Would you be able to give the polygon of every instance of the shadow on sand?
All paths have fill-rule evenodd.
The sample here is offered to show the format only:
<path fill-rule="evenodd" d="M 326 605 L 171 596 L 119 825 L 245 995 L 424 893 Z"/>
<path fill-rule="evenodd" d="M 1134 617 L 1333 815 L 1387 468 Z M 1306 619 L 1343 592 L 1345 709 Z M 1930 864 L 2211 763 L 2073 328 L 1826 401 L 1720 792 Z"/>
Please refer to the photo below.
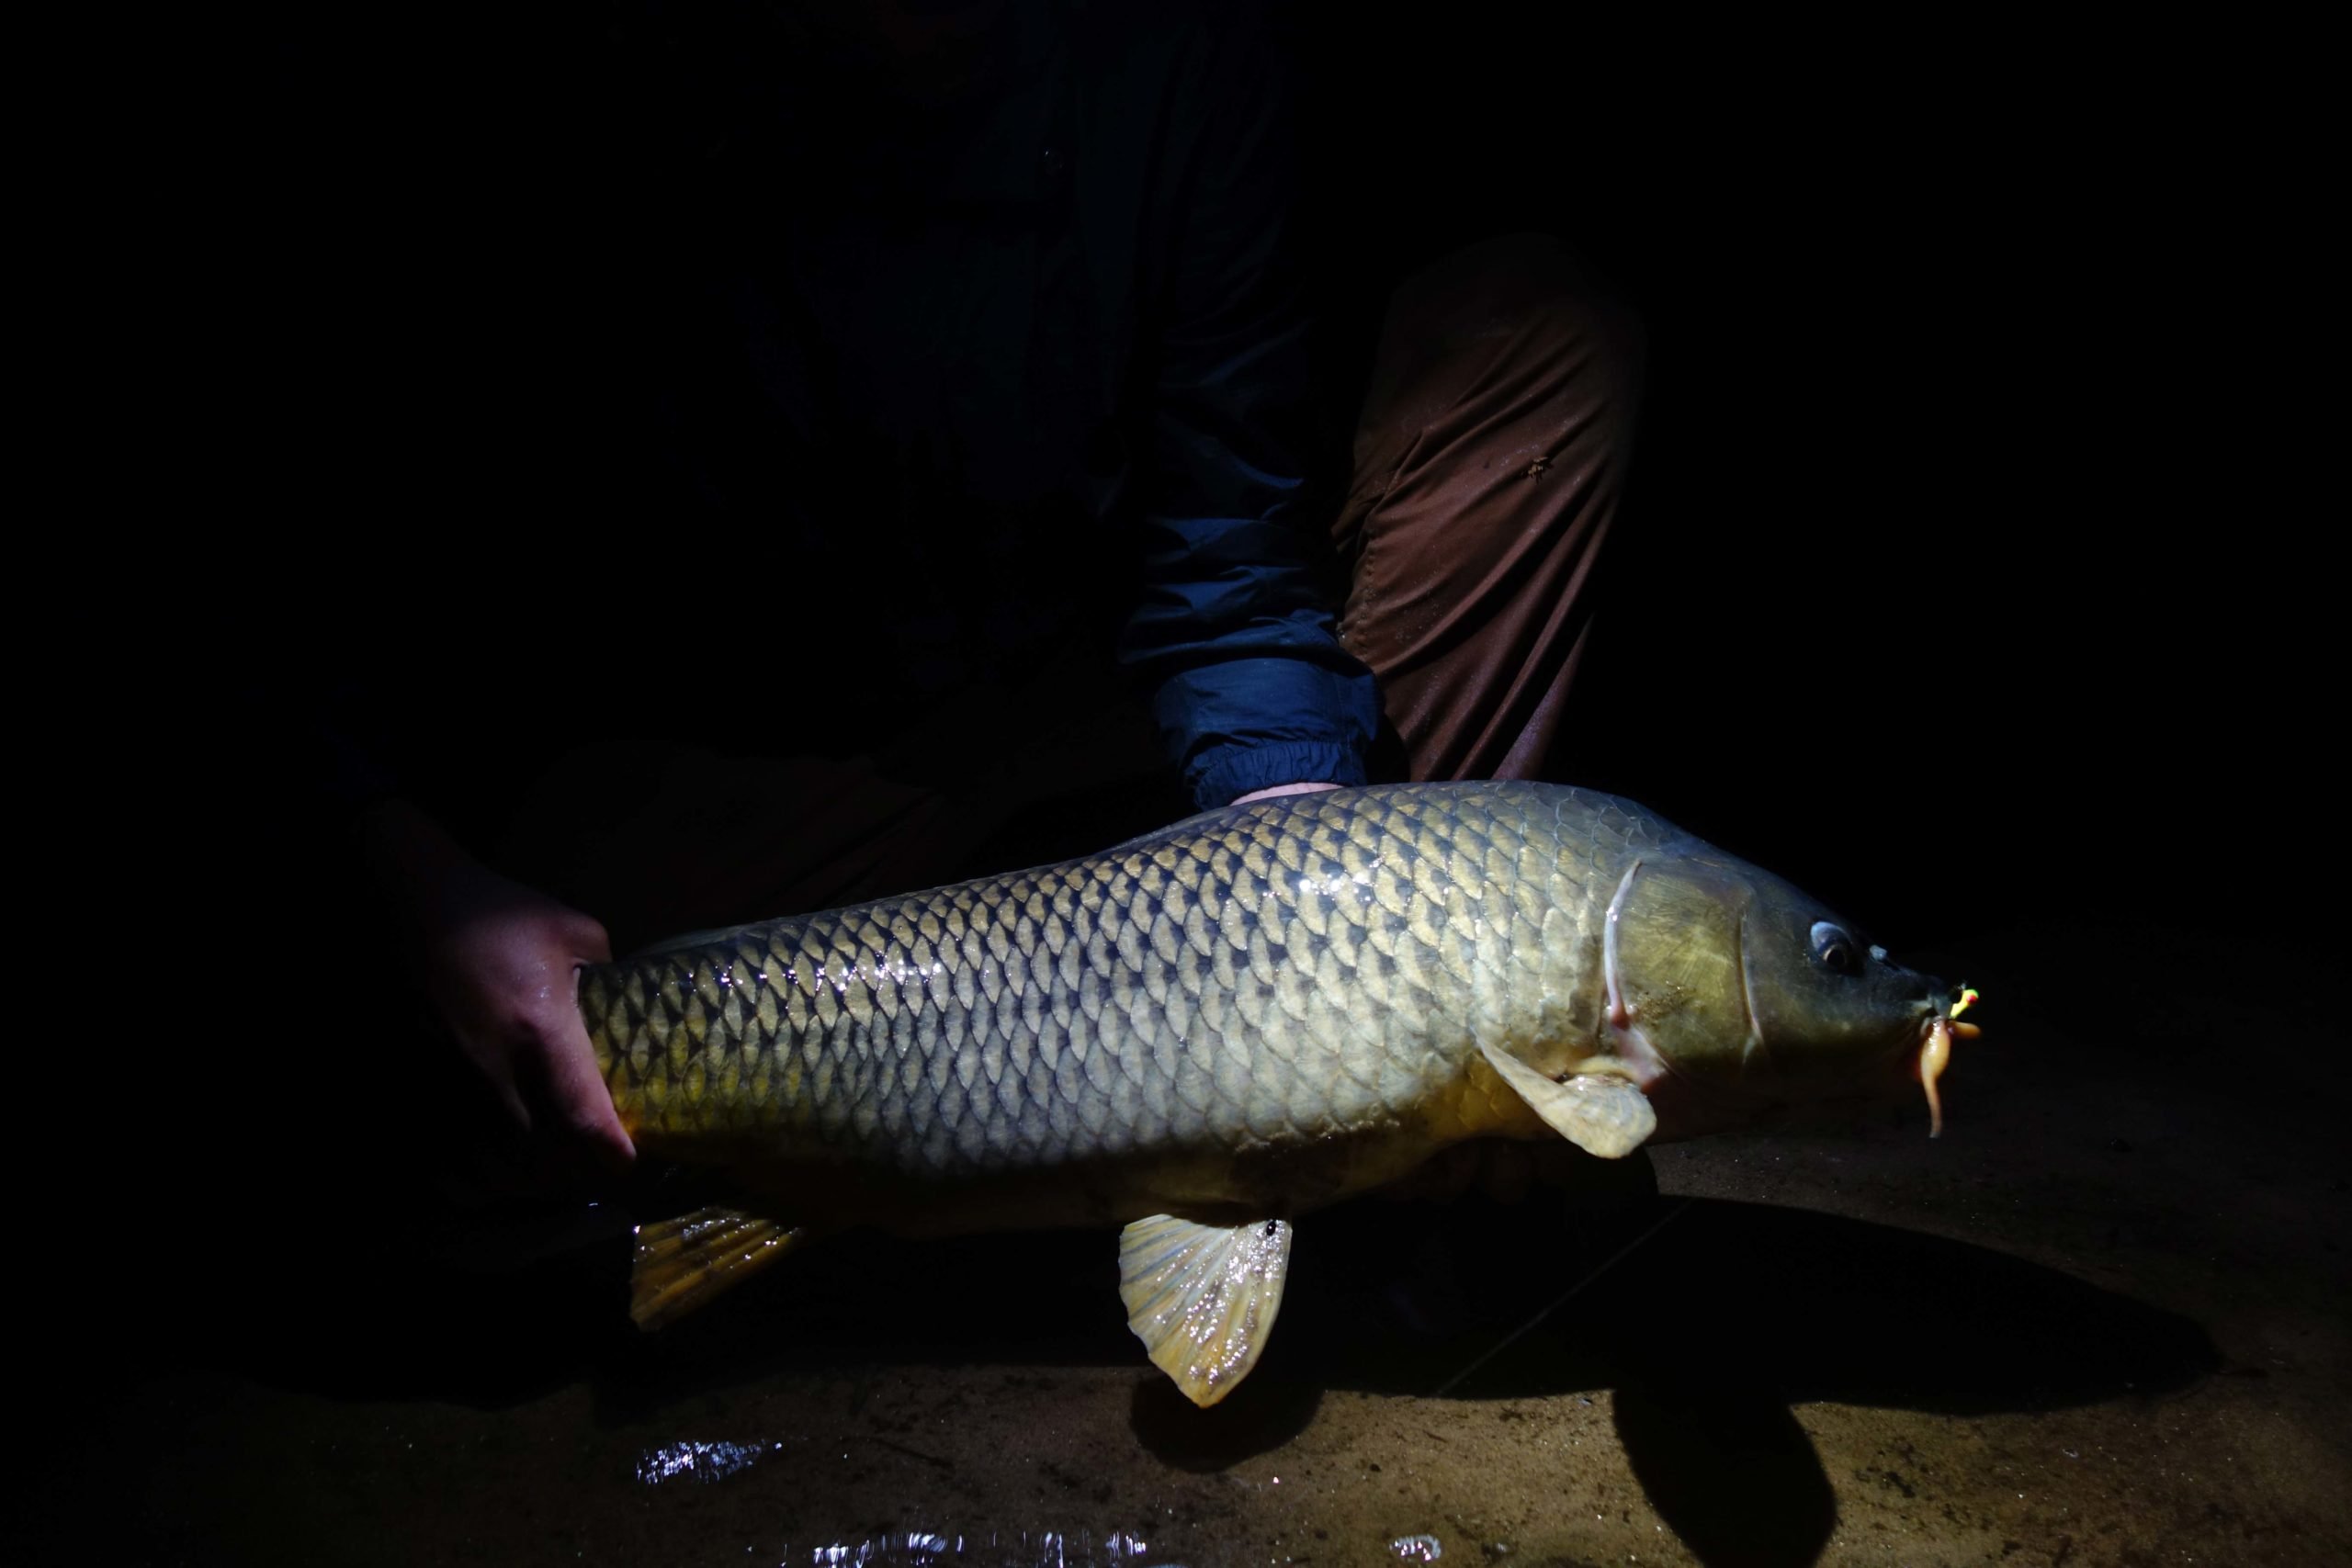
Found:
<path fill-rule="evenodd" d="M 1327 1267 L 1305 1268 L 1306 1230 L 1276 1350 L 1225 1406 L 1196 1414 L 1157 1378 L 1138 1389 L 1133 1421 L 1140 1438 L 1170 1463 L 1211 1469 L 1278 1445 L 1306 1425 L 1320 1387 L 1484 1400 L 1611 1388 L 1616 1432 L 1653 1506 L 1701 1561 L 1722 1567 L 1811 1563 L 1827 1541 L 1837 1515 L 1833 1486 L 1791 1405 L 1812 1400 L 1953 1414 L 2043 1410 L 2180 1389 L 2218 1369 L 2220 1355 L 2197 1324 L 2032 1263 L 1939 1237 L 1809 1212 L 1708 1200 L 1673 1200 L 1581 1224 L 1581 1245 L 1547 1258 L 1532 1246 L 1525 1213 L 1476 1201 L 1454 1207 L 1441 1223 L 1363 1205 L 1329 1215 L 1316 1237 Z M 1648 1232 L 1619 1262 L 1593 1277 L 1584 1260 L 1605 1258 Z M 1496 1346 L 1556 1303 L 1534 1331 Z"/>
<path fill-rule="evenodd" d="M 1046 1233 L 914 1244 L 870 1235 L 838 1238 L 655 1337 L 639 1336 L 622 1320 L 620 1240 L 503 1276 L 375 1280 L 366 1298 L 330 1310 L 335 1334 L 262 1333 L 236 1355 L 244 1371 L 333 1394 L 425 1395 L 497 1405 L 588 1377 L 605 1419 L 642 1419 L 700 1394 L 775 1375 L 841 1377 L 882 1364 L 972 1367 L 1135 1366 L 1132 1429 L 1163 1463 L 1208 1472 L 1281 1446 L 1313 1421 L 1323 1389 L 1487 1400 L 1611 1389 L 1617 1432 L 1651 1502 L 1708 1564 L 1798 1564 L 1816 1557 L 1835 1521 L 1833 1487 L 1790 1406 L 1810 1399 L 1954 1414 L 2041 1410 L 2176 1390 L 2217 1368 L 2218 1353 L 2198 1325 L 2051 1269 L 1976 1247 L 1846 1218 L 1759 1205 L 1636 1194 L 1601 1213 L 1547 1194 L 1519 1205 L 1352 1203 L 1304 1221 L 1279 1331 L 1255 1376 L 1221 1406 L 1195 1411 L 1146 1365 L 1122 1318 L 1108 1235 Z M 1611 1267 L 1593 1268 L 1649 1232 Z"/>

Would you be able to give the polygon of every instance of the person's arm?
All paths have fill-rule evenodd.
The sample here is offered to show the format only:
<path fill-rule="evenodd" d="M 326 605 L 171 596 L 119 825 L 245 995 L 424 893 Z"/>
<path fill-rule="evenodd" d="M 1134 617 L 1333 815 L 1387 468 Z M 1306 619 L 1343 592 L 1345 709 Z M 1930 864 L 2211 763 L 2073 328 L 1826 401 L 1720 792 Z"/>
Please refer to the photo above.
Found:
<path fill-rule="evenodd" d="M 1162 168 L 1166 171 L 1139 358 L 1144 441 L 1136 456 L 1146 586 L 1122 642 L 1122 660 L 1147 681 L 1165 742 L 1199 806 L 1213 807 L 1297 785 L 1360 784 L 1379 709 L 1371 674 L 1340 646 L 1328 586 L 1327 519 L 1306 485 L 1311 422 L 1306 307 L 1289 238 L 1294 186 L 1285 92 L 1266 43 L 1250 29 L 1209 39 L 1176 78 Z"/>
<path fill-rule="evenodd" d="M 355 669 L 302 676 L 274 670 L 243 672 L 229 708 L 230 754 L 244 759 L 232 787 L 258 835 L 260 862 L 309 863 L 284 885 L 314 886 L 331 899 L 356 897 L 374 913 L 362 923 L 395 967 L 442 1026 L 504 1116 L 524 1136 L 494 1156 L 500 1183 L 518 1175 L 528 1183 L 622 1168 L 635 1153 L 605 1089 L 573 998 L 579 967 L 610 957 L 606 935 L 597 920 L 494 872 L 469 853 L 424 802 L 438 799 L 398 687 Z M 418 1125 L 412 1136 L 428 1164 L 447 1167 L 453 1126 Z M 370 1066 L 369 1071 L 432 1076 L 423 1063 L 397 1058 Z M 371 984 L 369 1005 L 382 1005 L 381 987 Z M 460 1188 L 475 1184 L 446 1168 Z M 265 886 L 282 882 L 265 869 Z"/>

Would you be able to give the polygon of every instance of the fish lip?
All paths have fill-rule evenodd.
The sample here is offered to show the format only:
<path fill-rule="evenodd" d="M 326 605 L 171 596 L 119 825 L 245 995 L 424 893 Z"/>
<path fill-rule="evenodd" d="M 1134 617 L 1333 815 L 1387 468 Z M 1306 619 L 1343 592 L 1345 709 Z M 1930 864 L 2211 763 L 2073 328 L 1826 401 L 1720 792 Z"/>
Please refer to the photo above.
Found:
<path fill-rule="evenodd" d="M 1938 1024 L 1951 1022 L 1950 1009 L 1957 999 L 1953 989 L 1928 976 L 1928 993 L 1914 1004 L 1917 1014 L 1916 1027 L 1901 1034 L 1887 1053 L 1887 1060 L 1914 1084 L 1922 1080 L 1920 1054 L 1931 1039 Z"/>
<path fill-rule="evenodd" d="M 1897 1060 L 1908 1059 L 1926 1042 L 1935 1026 L 1944 1016 L 1942 1010 L 1931 999 L 1922 1004 L 1915 1004 L 1915 1020 L 1913 1027 L 1898 1032 L 1887 1054 Z"/>
<path fill-rule="evenodd" d="M 1920 1012 L 1919 1029 L 1922 1038 L 1939 1021 L 1950 1021 L 1953 1016 L 1952 1010 L 1959 1004 L 1959 987 L 1948 986 L 1935 976 L 1920 976 L 1927 984 L 1926 995 L 1915 1004 Z"/>
<path fill-rule="evenodd" d="M 1924 976 L 1928 982 L 1928 995 L 1917 1004 L 1920 1013 L 1917 1042 L 1923 1043 L 1939 1023 L 1954 1024 L 1958 1023 L 1958 1010 L 1962 1005 L 1964 988 L 1957 986 L 1948 986 L 1932 976 Z M 1955 1032 L 1955 1038 L 1975 1038 L 1972 1020 L 1971 1033 L 1963 1037 Z"/>

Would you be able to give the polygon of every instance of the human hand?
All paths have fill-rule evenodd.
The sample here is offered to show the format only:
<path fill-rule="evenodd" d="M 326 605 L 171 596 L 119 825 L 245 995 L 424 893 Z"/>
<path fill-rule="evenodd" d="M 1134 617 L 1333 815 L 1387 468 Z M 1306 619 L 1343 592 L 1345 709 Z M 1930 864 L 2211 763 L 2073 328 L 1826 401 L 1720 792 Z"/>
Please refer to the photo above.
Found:
<path fill-rule="evenodd" d="M 1332 783 L 1294 783 L 1266 787 L 1239 795 L 1230 804 L 1238 805 L 1281 796 L 1337 789 L 1342 786 Z"/>
<path fill-rule="evenodd" d="M 362 824 L 369 858 L 401 909 L 413 939 L 412 958 L 429 1002 L 516 1130 L 526 1134 L 541 1163 L 569 1166 L 574 1176 L 625 1169 L 635 1153 L 601 1077 L 575 1001 L 579 969 L 611 958 L 608 939 L 599 921 L 480 864 L 416 809 L 395 800 L 372 808 Z"/>

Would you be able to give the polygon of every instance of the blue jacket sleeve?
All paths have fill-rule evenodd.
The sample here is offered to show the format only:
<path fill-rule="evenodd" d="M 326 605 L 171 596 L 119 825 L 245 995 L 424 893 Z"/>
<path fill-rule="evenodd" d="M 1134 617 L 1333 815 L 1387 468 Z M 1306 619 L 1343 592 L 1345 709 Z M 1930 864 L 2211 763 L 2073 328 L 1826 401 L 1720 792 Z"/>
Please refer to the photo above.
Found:
<path fill-rule="evenodd" d="M 1138 359 L 1145 433 L 1137 455 L 1145 586 L 1121 642 L 1122 660 L 1147 682 L 1164 741 L 1197 803 L 1213 807 L 1256 788 L 1290 782 L 1360 783 L 1379 710 L 1372 675 L 1339 645 L 1329 588 L 1327 515 L 1311 497 L 1306 457 L 1312 426 L 1306 301 L 1289 241 L 1294 181 L 1285 94 L 1271 51 L 1246 29 L 1198 52 L 1175 85 L 1164 175 L 1173 185 L 1156 288 L 1148 291 Z"/>

